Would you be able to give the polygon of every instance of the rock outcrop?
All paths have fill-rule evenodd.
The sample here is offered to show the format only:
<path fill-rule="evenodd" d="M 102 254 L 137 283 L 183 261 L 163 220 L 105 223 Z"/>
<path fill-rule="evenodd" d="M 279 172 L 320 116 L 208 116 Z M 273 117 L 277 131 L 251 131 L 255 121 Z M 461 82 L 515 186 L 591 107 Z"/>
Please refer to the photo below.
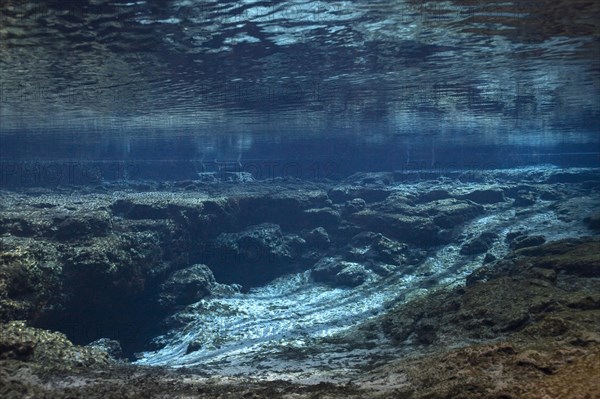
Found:
<path fill-rule="evenodd" d="M 223 284 L 217 283 L 211 270 L 205 265 L 201 264 L 197 264 L 184 269 L 173 272 L 162 285 L 158 300 L 160 305 L 165 308 L 172 310 L 178 307 L 182 307 L 191 304 L 211 295 L 223 295 L 237 293 L 237 287 L 228 286 Z"/>
<path fill-rule="evenodd" d="M 242 176 L 171 183 L 138 183 L 24 193 L 2 192 L 0 223 L 0 395 L 10 397 L 123 397 L 141 395 L 248 397 L 300 396 L 357 397 L 520 397 L 561 396 L 565 390 L 582 398 L 594 393 L 600 349 L 599 242 L 596 235 L 598 191 L 594 173 L 540 171 L 530 172 L 497 171 L 466 176 L 458 172 L 446 176 L 403 173 L 359 173 L 341 182 L 253 181 Z M 327 357 L 321 349 L 341 348 L 335 355 L 351 362 L 371 350 L 382 351 L 360 370 L 343 369 L 355 386 L 330 370 L 319 369 L 305 378 L 332 374 L 332 382 L 309 386 L 288 382 L 198 380 L 197 371 L 149 369 L 125 363 L 135 352 L 169 344 L 169 338 L 190 328 L 199 312 L 210 312 L 210 298 L 241 301 L 246 291 L 288 274 L 319 292 L 347 295 L 393 286 L 395 298 L 381 305 L 382 313 L 339 336 L 307 340 L 307 347 L 297 348 L 292 343 L 281 352 L 292 359 Z M 189 340 L 177 356 L 192 356 L 210 347 L 200 340 Z M 263 372 L 278 373 L 277 368 L 270 364 Z M 534 227 L 521 220 L 536 220 Z"/>

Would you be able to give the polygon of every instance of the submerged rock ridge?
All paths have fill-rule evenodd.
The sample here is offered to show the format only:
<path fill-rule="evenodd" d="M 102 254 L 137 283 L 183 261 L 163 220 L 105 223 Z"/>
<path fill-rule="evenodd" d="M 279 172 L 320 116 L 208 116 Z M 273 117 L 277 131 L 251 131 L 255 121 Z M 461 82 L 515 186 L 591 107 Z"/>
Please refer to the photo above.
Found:
<path fill-rule="evenodd" d="M 411 173 L 359 173 L 340 181 L 306 181 L 290 179 L 220 181 L 216 178 L 185 182 L 116 182 L 95 186 L 39 188 L 0 192 L 0 396 L 5 397 L 193 397 L 470 398 L 560 397 L 566 390 L 582 398 L 595 392 L 600 350 L 600 240 L 596 223 L 600 201 L 600 176 L 590 170 L 548 168 L 422 175 Z"/>

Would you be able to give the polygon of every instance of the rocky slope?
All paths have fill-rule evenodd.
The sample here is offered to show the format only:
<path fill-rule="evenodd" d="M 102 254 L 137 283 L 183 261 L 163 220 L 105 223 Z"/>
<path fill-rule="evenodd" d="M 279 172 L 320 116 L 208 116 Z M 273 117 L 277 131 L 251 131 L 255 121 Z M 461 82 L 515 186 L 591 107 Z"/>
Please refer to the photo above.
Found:
<path fill-rule="evenodd" d="M 600 193 L 597 170 L 530 169 L 526 170 L 453 173 L 438 175 L 380 173 L 355 175 L 342 182 L 271 181 L 140 183 L 3 192 L 0 208 L 0 295 L 2 394 L 8 397 L 125 397 L 187 397 L 338 397 L 540 397 L 559 394 L 569 380 L 576 381 L 580 397 L 591 391 L 599 353 L 600 266 L 597 216 Z M 73 345 L 60 331 L 81 346 L 104 337 L 119 340 L 127 356 L 141 350 L 164 351 L 211 308 L 198 304 L 242 303 L 256 297 L 265 283 L 295 275 L 307 277 L 302 286 L 335 295 L 331 302 L 386 293 L 377 304 L 366 302 L 364 320 L 339 326 L 324 335 L 280 338 L 267 334 L 265 340 L 274 346 L 304 338 L 304 345 L 280 347 L 270 354 L 257 352 L 248 364 L 242 373 L 217 371 L 224 363 L 189 361 L 190 368 L 146 367 L 125 362 L 114 354 L 114 341 L 104 340 L 86 347 Z M 181 342 L 184 357 L 207 356 L 217 349 L 233 354 L 227 341 L 211 349 L 197 338 Z M 292 367 L 309 370 L 291 373 Z"/>

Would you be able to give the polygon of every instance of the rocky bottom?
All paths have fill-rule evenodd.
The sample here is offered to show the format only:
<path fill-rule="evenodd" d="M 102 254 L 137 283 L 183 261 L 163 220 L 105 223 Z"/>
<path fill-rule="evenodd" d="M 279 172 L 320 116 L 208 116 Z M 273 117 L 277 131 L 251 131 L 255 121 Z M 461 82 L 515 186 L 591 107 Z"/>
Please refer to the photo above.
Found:
<path fill-rule="evenodd" d="M 515 251 L 495 265 L 478 270 L 464 287 L 436 290 L 430 294 L 405 303 L 345 334 L 329 341 L 346 348 L 370 347 L 378 342 L 379 333 L 385 332 L 397 343 L 396 352 L 387 350 L 384 358 L 373 357 L 373 364 L 365 366 L 352 382 L 319 381 L 319 375 L 313 375 L 314 383 L 295 383 L 284 379 L 265 381 L 250 376 L 227 376 L 209 375 L 199 367 L 178 369 L 113 363 L 102 351 L 72 345 L 60 334 L 26 327 L 21 321 L 2 325 L 0 392 L 3 398 L 188 398 L 299 398 L 549 398 L 593 398 L 600 390 L 600 279 L 600 240 L 591 238 L 556 242 Z M 298 367 L 309 364 L 314 352 L 296 353 Z M 402 343 L 411 334 L 415 336 L 413 344 Z M 343 381 L 343 371 L 335 370 Z"/>
<path fill-rule="evenodd" d="M 600 240 L 598 236 L 598 183 L 595 172 L 575 170 L 493 171 L 465 183 L 462 176 L 398 182 L 399 177 L 382 174 L 359 175 L 340 183 L 318 183 L 272 182 L 265 193 L 265 183 L 233 183 L 228 187 L 189 182 L 177 196 L 157 195 L 166 189 L 146 186 L 147 194 L 139 195 L 140 188 L 116 192 L 113 187 L 97 188 L 90 192 L 3 193 L 1 286 L 0 363 L 0 397 L 7 398 L 593 398 L 600 390 Z M 91 295 L 109 286 L 125 308 L 146 300 L 159 325 L 145 336 L 147 343 L 135 361 L 124 360 L 117 341 L 99 338 L 107 331 L 100 316 L 86 346 L 75 345 L 63 334 L 46 328 L 78 320 L 78 300 L 88 308 L 84 321 L 104 312 L 120 313 L 114 302 Z M 269 259 L 269 266 L 282 268 L 265 282 L 253 275 L 238 280 L 234 279 L 253 266 L 255 275 L 262 269 L 257 259 Z M 215 254 L 235 251 L 235 261 L 221 262 Z M 73 341 L 85 341 L 64 327 Z M 182 259 L 183 250 L 167 252 L 175 244 L 187 251 Z M 226 193 L 225 199 L 215 200 L 216 191 Z M 137 250 L 124 254 L 125 244 Z M 126 334 L 108 337 L 125 341 Z"/>

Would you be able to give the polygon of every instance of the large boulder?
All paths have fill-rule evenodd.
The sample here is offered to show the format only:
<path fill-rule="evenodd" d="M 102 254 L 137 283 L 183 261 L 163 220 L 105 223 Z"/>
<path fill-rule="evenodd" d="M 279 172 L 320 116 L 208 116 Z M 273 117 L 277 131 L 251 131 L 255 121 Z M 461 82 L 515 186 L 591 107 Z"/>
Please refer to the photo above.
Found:
<path fill-rule="evenodd" d="M 284 235 L 279 225 L 269 223 L 257 224 L 237 233 L 222 233 L 208 247 L 206 253 L 207 263 L 211 264 L 213 272 L 218 280 L 226 284 L 237 283 L 247 288 L 265 283 L 275 278 L 293 270 L 297 256 L 304 244 L 304 240 L 294 235 Z"/>
<path fill-rule="evenodd" d="M 428 213 L 432 214 L 435 224 L 440 227 L 446 229 L 453 229 L 460 226 L 466 222 L 475 218 L 484 212 L 484 208 L 480 205 L 474 203 L 468 200 L 445 199 L 429 203 Z"/>
<path fill-rule="evenodd" d="M 6 240 L 2 243 L 6 246 L 0 252 L 0 322 L 5 322 L 17 319 L 35 320 L 40 315 L 53 306 L 60 306 L 62 285 L 61 278 L 62 270 L 61 266 L 56 260 L 56 248 L 46 242 L 34 240 L 14 244 L 11 240 Z"/>
<path fill-rule="evenodd" d="M 326 192 L 320 189 L 311 189 L 307 187 L 300 189 L 296 189 L 292 187 L 285 187 L 276 192 L 261 193 L 249 195 L 247 194 L 237 198 L 240 212 L 238 225 L 244 225 L 248 226 L 266 222 L 276 224 L 291 230 L 296 229 L 300 226 L 304 225 L 306 221 L 306 211 L 310 209 L 321 209 L 329 207 L 331 202 L 327 196 Z M 312 227 L 320 226 L 318 223 Z"/>
<path fill-rule="evenodd" d="M 404 242 L 418 244 L 424 246 L 430 246 L 448 242 L 452 237 L 453 231 L 467 221 L 481 214 L 484 210 L 482 206 L 468 200 L 459 200 L 452 198 L 436 200 L 421 204 L 414 202 L 412 197 L 401 193 L 394 193 L 383 201 L 349 216 L 349 220 L 366 230 L 379 232 L 391 238 Z"/>
<path fill-rule="evenodd" d="M 128 219 L 141 220 L 171 220 L 192 232 L 195 236 L 206 238 L 231 228 L 236 223 L 239 212 L 239 200 L 235 198 L 215 197 L 197 193 L 181 193 L 170 195 L 166 193 L 155 193 L 151 195 L 147 193 L 140 193 L 116 200 L 110 207 L 114 214 Z"/>
<path fill-rule="evenodd" d="M 90 211 L 55 216 L 52 227 L 49 234 L 58 240 L 77 240 L 87 236 L 104 236 L 110 231 L 111 225 L 110 214 L 105 211 L 88 212 Z"/>
<path fill-rule="evenodd" d="M 473 255 L 480 254 L 484 253 L 489 250 L 495 240 L 498 239 L 498 235 L 492 232 L 484 232 L 476 237 L 469 240 L 463 244 L 459 252 L 464 255 Z"/>
<path fill-rule="evenodd" d="M 401 265 L 407 263 L 409 255 L 409 247 L 408 245 L 389 238 L 380 233 L 368 232 L 364 232 L 357 235 L 352 239 L 348 253 L 348 256 L 353 260 L 365 262 L 370 261 L 380 262 L 393 265 Z"/>
<path fill-rule="evenodd" d="M 324 208 L 318 208 L 308 209 L 303 212 L 303 221 L 301 225 L 304 227 L 312 228 L 321 226 L 330 229 L 334 228 L 341 223 L 341 217 L 340 212 L 330 207 Z"/>
<path fill-rule="evenodd" d="M 161 291 L 159 295 L 159 303 L 162 307 L 169 308 L 179 307 L 191 304 L 213 294 L 236 293 L 235 287 L 227 286 L 217 283 L 213 274 L 209 267 L 203 264 L 197 264 L 190 267 L 179 270 L 171 274 L 167 280 L 161 286 Z"/>
<path fill-rule="evenodd" d="M 431 218 L 425 217 L 407 215 L 396 213 L 383 213 L 373 209 L 367 209 L 351 215 L 350 220 L 364 229 L 379 232 L 403 242 L 417 243 L 425 246 L 439 244 L 440 242 L 440 228 L 434 224 Z"/>
<path fill-rule="evenodd" d="M 120 361 L 124 360 L 124 356 L 120 342 L 116 340 L 107 338 L 100 338 L 86 345 L 85 347 L 94 349 L 98 349 L 106 353 L 112 360 L 116 361 Z"/>
<path fill-rule="evenodd" d="M 329 235 L 326 229 L 322 227 L 318 227 L 311 230 L 305 234 L 304 238 L 306 242 L 307 246 L 314 248 L 321 249 L 325 249 L 330 246 L 331 242 Z"/>
<path fill-rule="evenodd" d="M 50 367 L 55 370 L 91 368 L 106 367 L 112 362 L 109 356 L 103 349 L 96 347 L 83 347 L 74 345 L 64 334 L 31 327 L 22 321 L 14 321 L 4 324 L 0 324 L 0 360 L 16 360 L 24 362 L 34 362 L 46 367 Z"/>
<path fill-rule="evenodd" d="M 355 287 L 365 282 L 373 274 L 363 265 L 358 263 L 345 261 L 338 257 L 326 257 L 317 262 L 311 272 L 311 276 L 315 281 L 325 283 L 333 286 L 348 287 Z"/>
<path fill-rule="evenodd" d="M 366 203 L 364 199 L 360 198 L 353 198 L 352 200 L 346 201 L 345 206 L 344 204 L 343 212 L 345 215 L 349 215 L 365 209 L 366 207 Z"/>

